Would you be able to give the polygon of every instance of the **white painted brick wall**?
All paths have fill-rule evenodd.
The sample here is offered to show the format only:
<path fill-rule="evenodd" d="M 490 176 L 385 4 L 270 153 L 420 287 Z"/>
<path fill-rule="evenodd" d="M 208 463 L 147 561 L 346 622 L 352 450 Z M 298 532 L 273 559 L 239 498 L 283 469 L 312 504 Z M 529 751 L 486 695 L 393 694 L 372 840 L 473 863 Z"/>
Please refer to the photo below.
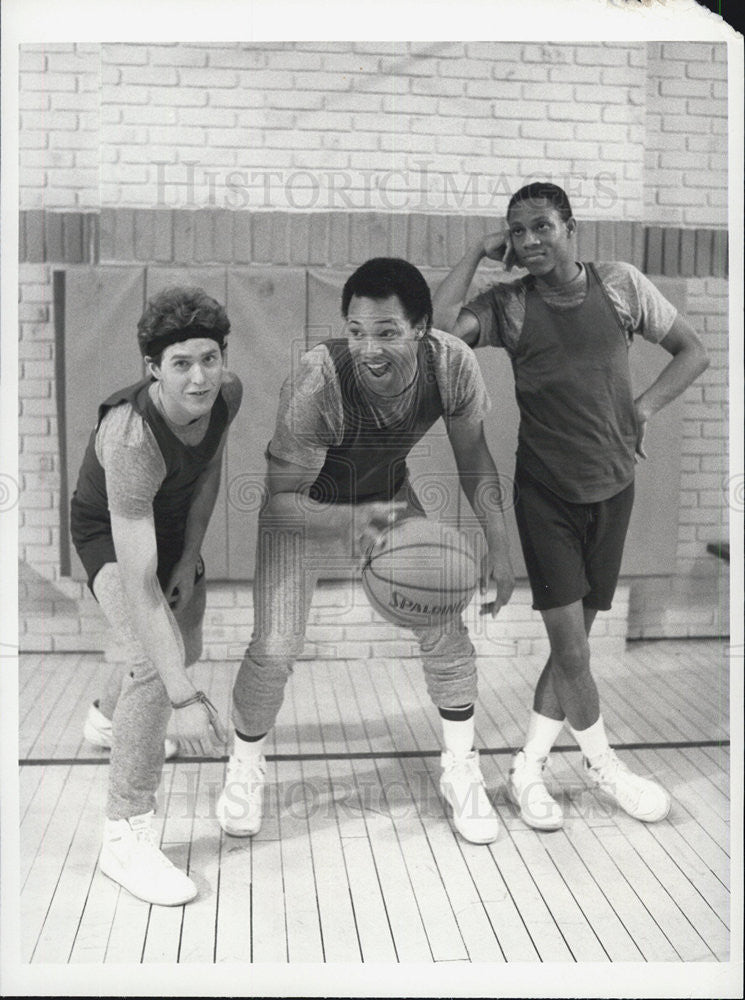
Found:
<path fill-rule="evenodd" d="M 244 169 L 248 208 L 334 208 L 339 206 L 323 173 L 342 173 L 344 186 L 363 208 L 369 184 L 364 171 L 397 171 L 386 189 L 421 201 L 421 157 L 431 158 L 430 172 L 441 177 L 426 194 L 430 211 L 453 209 L 442 192 L 463 190 L 473 172 L 482 178 L 481 205 L 465 200 L 463 211 L 491 210 L 490 181 L 504 174 L 512 186 L 524 175 L 540 171 L 560 182 L 569 174 L 590 179 L 602 168 L 618 177 L 616 200 L 598 199 L 595 216 L 717 227 L 726 223 L 726 65 L 719 47 L 706 43 L 629 43 L 598 45 L 498 43 L 398 43 L 371 45 L 308 42 L 259 45 L 129 44 L 25 46 L 20 69 L 21 207 L 189 206 L 210 204 L 207 171 L 218 170 L 217 202 L 231 208 L 225 178 L 230 169 Z M 309 197 L 296 197 L 294 174 L 301 169 L 319 174 Z M 187 186 L 185 161 L 196 162 L 197 183 L 191 192 Z M 159 184 L 156 159 L 172 163 L 163 185 Z M 262 171 L 279 171 L 268 183 Z M 396 207 L 413 207 L 402 197 Z"/>
<path fill-rule="evenodd" d="M 647 221 L 695 226 L 725 227 L 727 223 L 726 196 L 727 192 L 726 63 L 722 61 L 725 46 L 705 43 L 649 42 L 646 104 L 647 110 L 645 192 L 645 210 Z"/>
<path fill-rule="evenodd" d="M 562 183 L 571 174 L 590 188 L 599 169 L 615 174 L 619 182 L 615 203 L 600 198 L 592 213 L 598 217 L 640 219 L 643 205 L 642 177 L 631 168 L 644 158 L 639 112 L 645 103 L 644 43 L 596 45 L 532 45 L 517 43 L 305 43 L 266 44 L 116 44 L 25 47 L 21 64 L 22 150 L 21 207 L 205 206 L 211 203 L 207 171 L 217 170 L 217 205 L 231 207 L 225 178 L 229 170 L 244 170 L 248 208 L 339 208 L 327 176 L 336 172 L 358 207 L 390 208 L 386 201 L 368 206 L 369 171 L 386 176 L 387 191 L 407 193 L 395 206 L 442 211 L 452 208 L 444 194 L 462 192 L 474 173 L 480 180 L 480 203 L 466 199 L 463 211 L 492 210 L 494 179 L 504 175 L 510 187 L 536 170 Z M 297 171 L 316 172 L 310 196 L 296 197 Z M 189 190 L 185 162 L 196 163 L 196 184 Z M 427 187 L 419 160 L 428 158 L 431 187 Z M 160 183 L 156 159 L 171 164 Z M 279 172 L 267 182 L 264 171 Z M 596 140 L 602 124 L 605 142 Z"/>
<path fill-rule="evenodd" d="M 49 46 L 22 46 L 20 56 L 19 89 L 20 112 L 19 157 L 20 198 L 22 208 L 71 208 L 96 206 L 100 203 L 98 167 L 100 138 L 99 133 L 100 77 L 99 49 L 97 45 L 70 44 Z"/>

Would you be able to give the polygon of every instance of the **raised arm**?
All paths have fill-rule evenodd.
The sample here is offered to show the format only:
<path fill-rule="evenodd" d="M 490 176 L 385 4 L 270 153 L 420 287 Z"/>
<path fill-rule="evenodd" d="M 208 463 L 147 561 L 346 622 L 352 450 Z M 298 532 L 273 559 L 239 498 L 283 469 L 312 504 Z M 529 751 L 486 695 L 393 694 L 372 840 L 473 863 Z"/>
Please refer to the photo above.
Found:
<path fill-rule="evenodd" d="M 433 325 L 437 328 L 456 335 L 470 346 L 475 345 L 479 335 L 479 323 L 477 317 L 469 311 L 463 309 L 472 279 L 481 260 L 485 257 L 503 262 L 508 269 L 512 262 L 511 248 L 507 229 L 504 227 L 498 231 L 481 238 L 470 247 L 464 256 L 440 285 L 433 296 Z"/>
<path fill-rule="evenodd" d="M 471 507 L 482 526 L 487 542 L 487 551 L 482 569 L 482 592 L 486 591 L 491 581 L 496 585 L 497 598 L 489 607 L 493 617 L 508 601 L 514 588 L 514 579 L 504 518 L 505 499 L 497 470 L 484 436 L 483 423 L 454 419 L 449 422 L 448 433 L 458 470 L 460 483 Z"/>

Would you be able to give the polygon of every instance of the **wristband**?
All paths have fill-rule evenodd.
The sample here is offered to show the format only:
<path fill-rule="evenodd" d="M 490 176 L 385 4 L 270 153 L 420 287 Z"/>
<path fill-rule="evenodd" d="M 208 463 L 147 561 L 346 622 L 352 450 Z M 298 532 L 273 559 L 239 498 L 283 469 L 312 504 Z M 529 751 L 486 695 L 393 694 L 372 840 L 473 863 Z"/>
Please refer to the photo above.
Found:
<path fill-rule="evenodd" d="M 171 702 L 171 707 L 175 710 L 181 709 L 189 706 L 193 704 L 200 703 L 204 705 L 210 715 L 217 715 L 217 711 L 212 703 L 203 691 L 199 690 L 186 700 L 179 702 Z"/>

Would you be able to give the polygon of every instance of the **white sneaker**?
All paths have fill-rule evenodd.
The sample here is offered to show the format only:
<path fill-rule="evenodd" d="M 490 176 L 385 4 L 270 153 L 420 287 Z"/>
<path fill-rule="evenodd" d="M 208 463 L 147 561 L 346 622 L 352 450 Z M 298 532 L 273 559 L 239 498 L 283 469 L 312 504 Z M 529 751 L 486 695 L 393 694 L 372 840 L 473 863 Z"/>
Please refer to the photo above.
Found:
<path fill-rule="evenodd" d="M 654 822 L 664 819 L 669 813 L 671 806 L 671 798 L 667 791 L 656 782 L 635 774 L 618 758 L 613 750 L 609 749 L 592 766 L 588 760 L 584 759 L 585 776 L 599 789 L 612 799 L 629 815 L 645 822 Z"/>
<path fill-rule="evenodd" d="M 252 836 L 259 832 L 262 822 L 266 764 L 265 758 L 261 756 L 249 761 L 242 760 L 231 754 L 228 762 L 225 784 L 217 803 L 217 817 L 221 827 L 225 833 L 238 837 Z"/>
<path fill-rule="evenodd" d="M 528 825 L 539 830 L 557 830 L 563 825 L 563 814 L 561 806 L 548 792 L 543 777 L 543 771 L 547 762 L 547 757 L 539 758 L 529 756 L 523 749 L 513 756 L 507 784 L 507 792 L 510 799 L 518 809 L 520 817 Z"/>
<path fill-rule="evenodd" d="M 484 779 L 479 766 L 478 751 L 474 750 L 464 756 L 456 756 L 450 751 L 444 751 L 441 756 L 441 764 L 443 771 L 440 780 L 440 791 L 451 811 L 455 827 L 464 838 L 472 843 L 485 844 L 497 839 L 499 831 L 499 820 L 486 794 Z"/>
<path fill-rule="evenodd" d="M 171 906 L 181 905 L 193 899 L 197 893 L 197 887 L 185 873 L 176 868 L 159 848 L 151 822 L 153 812 L 127 819 L 106 821 L 103 844 L 98 864 L 102 872 L 138 898 L 152 904 Z"/>
<path fill-rule="evenodd" d="M 86 740 L 95 746 L 105 749 L 110 749 L 112 744 L 112 721 L 103 715 L 98 706 L 99 702 L 95 701 L 89 708 L 84 724 L 83 733 Z M 167 736 L 164 742 L 165 758 L 169 759 L 175 756 L 179 750 L 179 745 L 177 741 Z"/>

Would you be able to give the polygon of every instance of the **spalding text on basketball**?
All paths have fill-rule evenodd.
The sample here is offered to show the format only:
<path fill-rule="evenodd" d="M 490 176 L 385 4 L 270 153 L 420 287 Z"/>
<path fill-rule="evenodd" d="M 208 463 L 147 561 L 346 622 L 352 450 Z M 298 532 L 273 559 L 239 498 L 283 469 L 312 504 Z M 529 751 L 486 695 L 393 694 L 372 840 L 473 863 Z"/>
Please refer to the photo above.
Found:
<path fill-rule="evenodd" d="M 464 611 L 468 603 L 467 601 L 461 601 L 451 604 L 431 605 L 426 603 L 422 604 L 412 601 L 399 593 L 394 589 L 391 594 L 390 607 L 419 614 L 446 617 L 457 615 Z"/>

